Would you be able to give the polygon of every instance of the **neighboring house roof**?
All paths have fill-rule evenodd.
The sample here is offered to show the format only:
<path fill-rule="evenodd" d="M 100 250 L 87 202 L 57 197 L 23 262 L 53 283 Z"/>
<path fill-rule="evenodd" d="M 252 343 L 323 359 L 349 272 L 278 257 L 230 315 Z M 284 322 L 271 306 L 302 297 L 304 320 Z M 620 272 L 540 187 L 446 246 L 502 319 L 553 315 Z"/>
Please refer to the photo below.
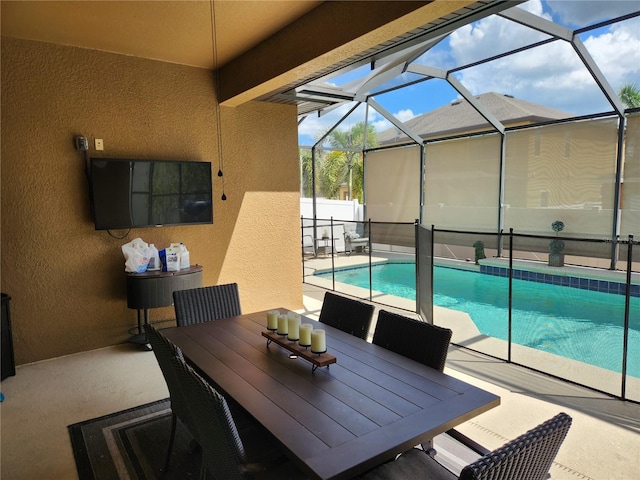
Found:
<path fill-rule="evenodd" d="M 464 99 L 459 99 L 449 104 L 427 113 L 418 116 L 404 123 L 410 130 L 424 138 L 439 138 L 463 132 L 491 129 L 491 125 Z M 572 114 L 515 98 L 513 96 L 489 92 L 475 97 L 480 104 L 487 109 L 505 126 L 529 124 L 572 117 Z M 406 135 L 395 127 L 388 129 L 378 133 L 378 141 L 380 145 L 394 143 L 407 140 Z"/>

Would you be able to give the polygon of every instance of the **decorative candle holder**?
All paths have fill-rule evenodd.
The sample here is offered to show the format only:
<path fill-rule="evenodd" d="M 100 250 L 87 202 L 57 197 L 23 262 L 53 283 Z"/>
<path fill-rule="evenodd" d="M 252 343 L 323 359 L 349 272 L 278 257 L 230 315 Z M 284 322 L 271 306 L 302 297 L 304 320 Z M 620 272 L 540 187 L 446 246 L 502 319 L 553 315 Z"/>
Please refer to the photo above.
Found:
<path fill-rule="evenodd" d="M 260 334 L 267 339 L 267 348 L 272 342 L 290 352 L 289 358 L 293 359 L 299 357 L 311 363 L 313 373 L 319 367 L 328 367 L 332 364 L 337 362 L 336 357 L 328 353 L 322 352 L 313 353 L 308 351 L 306 348 L 297 344 L 289 342 L 275 332 L 271 331 L 267 331 Z"/>

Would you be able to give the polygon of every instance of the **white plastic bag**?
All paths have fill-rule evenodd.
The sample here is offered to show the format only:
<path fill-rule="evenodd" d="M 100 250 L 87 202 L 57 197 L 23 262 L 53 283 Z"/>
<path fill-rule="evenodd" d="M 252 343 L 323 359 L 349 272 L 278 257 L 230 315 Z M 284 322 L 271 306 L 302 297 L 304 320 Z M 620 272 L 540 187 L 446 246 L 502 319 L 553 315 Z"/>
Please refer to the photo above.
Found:
<path fill-rule="evenodd" d="M 149 245 L 139 238 L 137 238 L 121 247 L 125 260 L 125 271 L 132 273 L 144 273 L 147 269 L 149 262 Z"/>

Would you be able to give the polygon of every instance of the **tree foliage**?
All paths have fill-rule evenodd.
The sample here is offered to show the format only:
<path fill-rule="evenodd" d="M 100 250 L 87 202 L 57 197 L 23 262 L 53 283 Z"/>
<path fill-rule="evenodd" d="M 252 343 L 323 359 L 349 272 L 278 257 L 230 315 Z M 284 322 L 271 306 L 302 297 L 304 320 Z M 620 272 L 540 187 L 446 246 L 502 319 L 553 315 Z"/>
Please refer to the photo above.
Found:
<path fill-rule="evenodd" d="M 628 83 L 622 86 L 619 91 L 618 95 L 623 104 L 628 108 L 635 108 L 640 107 L 640 90 L 637 85 Z"/>
<path fill-rule="evenodd" d="M 362 154 L 362 148 L 372 148 L 378 145 L 375 128 L 370 124 L 366 129 L 366 144 L 365 140 L 365 122 L 359 122 L 348 130 L 342 130 L 336 129 L 331 132 L 327 139 L 332 151 L 323 156 L 318 169 L 320 193 L 327 198 L 338 198 L 341 185 L 346 184 L 350 200 L 356 198 L 362 203 L 363 199 L 363 178 L 364 172 Z"/>
<path fill-rule="evenodd" d="M 338 197 L 340 187 L 343 182 L 345 164 L 342 152 L 332 151 L 325 155 L 321 163 L 319 171 L 319 187 L 324 197 L 333 199 Z"/>
<path fill-rule="evenodd" d="M 301 172 L 301 196 L 304 198 L 309 198 L 313 197 L 312 166 L 312 155 L 310 150 L 300 150 L 299 151 L 300 164 Z"/>

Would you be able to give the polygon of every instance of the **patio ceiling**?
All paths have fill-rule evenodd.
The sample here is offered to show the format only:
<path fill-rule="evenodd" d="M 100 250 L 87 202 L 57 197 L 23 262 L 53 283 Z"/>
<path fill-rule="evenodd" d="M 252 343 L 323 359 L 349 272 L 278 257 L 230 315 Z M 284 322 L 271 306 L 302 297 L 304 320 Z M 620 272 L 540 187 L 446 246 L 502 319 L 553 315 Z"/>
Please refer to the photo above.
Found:
<path fill-rule="evenodd" d="M 215 1 L 215 11 L 217 60 L 212 52 L 211 17 L 211 2 L 205 1 L 25 1 L 2 0 L 2 35 L 51 43 L 105 51 L 210 69 L 214 69 L 214 61 L 221 67 L 316 7 L 323 2 L 308 0 L 260 1 Z"/>

